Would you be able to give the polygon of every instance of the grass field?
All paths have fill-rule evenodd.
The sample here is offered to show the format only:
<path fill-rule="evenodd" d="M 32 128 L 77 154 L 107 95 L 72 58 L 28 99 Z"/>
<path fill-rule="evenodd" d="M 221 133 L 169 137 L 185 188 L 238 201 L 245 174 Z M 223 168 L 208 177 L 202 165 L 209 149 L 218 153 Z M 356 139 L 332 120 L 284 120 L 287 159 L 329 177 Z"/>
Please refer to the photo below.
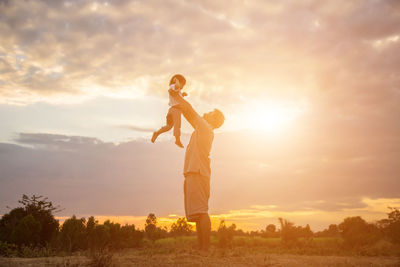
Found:
<path fill-rule="evenodd" d="M 313 240 L 317 249 L 311 250 L 289 249 L 285 250 L 281 248 L 279 238 L 262 238 L 236 237 L 233 241 L 234 245 L 230 248 L 221 249 L 217 245 L 217 240 L 212 240 L 213 245 L 209 253 L 206 255 L 199 253 L 195 250 L 196 240 L 192 235 L 191 237 L 169 238 L 158 240 L 154 243 L 146 242 L 142 248 L 125 250 L 113 253 L 105 253 L 100 256 L 111 257 L 111 261 L 109 263 L 113 266 L 301 266 L 391 266 L 396 267 L 400 266 L 400 257 L 395 255 L 389 256 L 361 256 L 348 252 L 342 252 L 340 255 L 333 253 L 329 255 L 328 250 L 322 250 L 327 255 L 315 255 L 321 252 L 318 247 L 326 247 L 329 243 L 335 244 L 342 241 L 335 239 L 323 238 Z M 59 257 L 35 258 L 0 258 L 0 266 L 89 266 L 96 258 L 77 253 L 73 256 Z M 100 264 L 108 262 L 100 260 Z M 310 253 L 314 251 L 318 253 Z"/>

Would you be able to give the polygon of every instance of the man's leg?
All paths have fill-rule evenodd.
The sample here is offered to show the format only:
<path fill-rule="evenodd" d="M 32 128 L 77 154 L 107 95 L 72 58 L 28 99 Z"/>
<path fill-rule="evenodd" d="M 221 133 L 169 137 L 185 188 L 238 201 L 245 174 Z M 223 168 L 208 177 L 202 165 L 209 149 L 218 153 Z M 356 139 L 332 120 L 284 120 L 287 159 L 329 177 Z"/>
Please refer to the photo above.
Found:
<path fill-rule="evenodd" d="M 202 250 L 203 246 L 202 237 L 202 227 L 200 225 L 200 220 L 197 220 L 196 223 L 196 228 L 198 243 L 198 249 L 201 250 Z"/>
<path fill-rule="evenodd" d="M 210 218 L 208 214 L 204 213 L 205 214 L 200 214 L 199 220 L 200 232 L 198 232 L 198 238 L 200 235 L 200 242 L 201 246 L 200 249 L 205 251 L 209 251 L 208 250 L 210 246 L 211 223 Z M 196 225 L 197 227 L 197 222 Z"/>

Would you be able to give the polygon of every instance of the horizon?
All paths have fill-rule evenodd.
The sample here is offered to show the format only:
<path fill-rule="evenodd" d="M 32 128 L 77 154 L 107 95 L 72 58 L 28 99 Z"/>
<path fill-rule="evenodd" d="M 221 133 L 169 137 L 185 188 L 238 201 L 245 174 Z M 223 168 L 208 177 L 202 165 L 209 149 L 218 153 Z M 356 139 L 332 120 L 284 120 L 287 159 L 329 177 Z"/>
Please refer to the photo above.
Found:
<path fill-rule="evenodd" d="M 42 195 L 64 208 L 58 218 L 91 216 L 114 219 L 140 226 L 140 220 L 152 212 L 165 224 L 184 216 L 183 193 L 183 174 L 184 150 L 175 146 L 171 132 L 161 135 L 155 144 L 150 143 L 151 133 L 164 124 L 168 108 L 168 80 L 176 73 L 182 73 L 188 81 L 182 91 L 188 92 L 187 99 L 200 114 L 219 108 L 227 119 L 223 126 L 216 130 L 211 155 L 211 195 L 209 205 L 214 228 L 222 218 L 246 231 L 264 229 L 269 224 L 278 225 L 278 216 L 302 226 L 309 224 L 313 231 L 320 231 L 351 216 L 360 216 L 370 222 L 386 218 L 390 206 L 400 208 L 399 178 L 400 138 L 400 92 L 398 75 L 400 51 L 400 3 L 393 1 L 353 1 L 339 4 L 334 1 L 273 2 L 255 1 L 216 2 L 156 1 L 23 1 L 0 1 L 0 151 L 0 215 L 8 212 L 7 206 L 15 207 L 22 195 Z M 186 148 L 192 130 L 186 120 L 182 119 L 182 141 Z"/>

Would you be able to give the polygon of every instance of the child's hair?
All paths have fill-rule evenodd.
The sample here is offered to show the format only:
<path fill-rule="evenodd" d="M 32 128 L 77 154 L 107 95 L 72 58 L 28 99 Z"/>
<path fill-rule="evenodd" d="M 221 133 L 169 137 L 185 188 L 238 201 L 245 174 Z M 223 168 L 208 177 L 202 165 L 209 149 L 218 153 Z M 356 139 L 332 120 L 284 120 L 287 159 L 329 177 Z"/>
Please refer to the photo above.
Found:
<path fill-rule="evenodd" d="M 171 79 L 169 85 L 173 84 L 174 78 L 177 78 L 178 79 L 181 86 L 183 87 L 185 85 L 186 81 L 186 80 L 183 75 L 179 74 L 175 74 Z"/>

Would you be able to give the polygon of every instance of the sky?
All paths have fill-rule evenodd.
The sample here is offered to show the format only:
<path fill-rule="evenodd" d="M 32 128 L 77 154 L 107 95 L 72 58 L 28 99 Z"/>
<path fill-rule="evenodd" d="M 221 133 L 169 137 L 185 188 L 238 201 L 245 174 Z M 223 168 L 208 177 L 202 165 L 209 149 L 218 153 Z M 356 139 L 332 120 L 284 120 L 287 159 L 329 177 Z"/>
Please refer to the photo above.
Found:
<path fill-rule="evenodd" d="M 166 225 L 184 215 L 183 198 L 183 170 L 184 150 L 174 144 L 171 132 L 161 135 L 155 144 L 150 143 L 152 132 L 163 125 L 168 108 L 168 83 L 173 74 L 180 73 L 188 79 L 184 91 L 188 93 L 187 99 L 200 114 L 218 108 L 226 115 L 225 125 L 216 130 L 211 155 L 211 183 L 210 212 L 214 229 L 222 218 L 246 230 L 264 229 L 269 223 L 278 224 L 278 216 L 300 225 L 310 224 L 312 230 L 321 230 L 350 216 L 361 216 L 370 222 L 385 218 L 389 207 L 400 207 L 400 104 L 400 2 L 395 0 L 320 1 L 316 0 L 292 1 L 207 1 L 160 0 L 136 1 L 114 0 L 104 1 L 0 0 L 0 214 L 8 213 L 10 207 L 16 207 L 23 194 L 45 196 L 64 209 L 56 215 L 62 220 L 74 214 L 80 217 L 94 216 L 142 226 L 147 215 L 152 212 Z M 183 144 L 187 145 L 192 129 L 187 122 L 183 122 Z"/>

